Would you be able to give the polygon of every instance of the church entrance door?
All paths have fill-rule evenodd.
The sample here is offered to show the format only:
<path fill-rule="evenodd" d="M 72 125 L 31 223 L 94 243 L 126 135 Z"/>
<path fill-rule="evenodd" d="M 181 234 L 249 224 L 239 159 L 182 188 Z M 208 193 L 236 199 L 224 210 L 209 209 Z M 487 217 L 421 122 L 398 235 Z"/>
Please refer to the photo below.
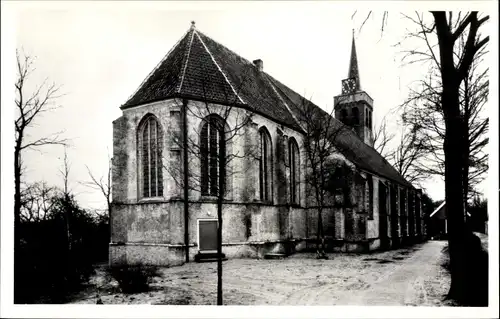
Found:
<path fill-rule="evenodd" d="M 218 223 L 217 219 L 198 219 L 198 248 L 201 253 L 217 253 L 217 231 Z"/>

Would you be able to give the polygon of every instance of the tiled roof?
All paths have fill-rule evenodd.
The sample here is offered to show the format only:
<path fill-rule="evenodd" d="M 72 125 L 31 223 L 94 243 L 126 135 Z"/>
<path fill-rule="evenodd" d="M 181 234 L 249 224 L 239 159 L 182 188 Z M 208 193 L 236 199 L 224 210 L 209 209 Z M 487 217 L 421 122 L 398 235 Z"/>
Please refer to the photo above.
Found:
<path fill-rule="evenodd" d="M 300 109 L 304 101 L 303 97 L 258 68 L 252 63 L 192 27 L 159 64 L 137 90 L 121 108 L 125 108 L 175 97 L 182 97 L 245 107 L 253 111 L 294 129 L 301 131 L 300 122 Z M 349 129 L 343 130 L 336 140 L 339 149 L 346 158 L 362 169 L 409 187 L 411 186 L 376 150 L 362 141 L 355 132 Z M 344 124 L 333 118 L 334 126 L 339 128 Z M 325 116 L 331 116 L 318 107 L 314 106 L 316 110 Z"/>

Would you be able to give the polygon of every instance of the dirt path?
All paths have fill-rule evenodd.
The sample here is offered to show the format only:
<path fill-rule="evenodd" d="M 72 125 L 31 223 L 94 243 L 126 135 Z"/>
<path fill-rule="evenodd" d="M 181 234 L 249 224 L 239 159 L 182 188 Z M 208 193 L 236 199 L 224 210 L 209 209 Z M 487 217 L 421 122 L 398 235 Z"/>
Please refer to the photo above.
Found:
<path fill-rule="evenodd" d="M 372 306 L 376 305 L 423 306 L 431 306 L 436 304 L 436 300 L 432 300 L 428 297 L 425 284 L 431 282 L 442 287 L 448 283 L 439 276 L 442 271 L 440 264 L 441 258 L 441 253 L 444 243 L 436 241 L 431 241 L 422 246 L 410 256 L 399 263 L 390 263 L 391 266 L 380 268 L 379 276 L 374 280 L 366 280 L 362 286 L 357 289 L 342 290 L 334 284 L 328 284 L 316 289 L 304 289 L 283 300 L 281 304 L 322 305 L 367 305 Z"/>
<path fill-rule="evenodd" d="M 331 254 L 329 260 L 317 260 L 313 253 L 299 253 L 282 260 L 232 259 L 224 262 L 223 279 L 224 303 L 230 305 L 409 305 L 438 306 L 443 305 L 442 298 L 449 286 L 449 276 L 440 265 L 442 261 L 442 249 L 446 243 L 438 241 L 432 241 L 409 248 L 368 254 Z M 116 282 L 104 282 L 101 271 L 93 280 L 99 288 L 101 298 L 104 304 L 176 304 L 211 305 L 216 303 L 216 263 L 190 263 L 182 266 L 162 269 L 162 278 L 155 278 L 150 292 L 141 294 L 125 295 L 119 292 Z M 96 303 L 96 289 L 92 293 L 82 294 L 72 303 Z"/>

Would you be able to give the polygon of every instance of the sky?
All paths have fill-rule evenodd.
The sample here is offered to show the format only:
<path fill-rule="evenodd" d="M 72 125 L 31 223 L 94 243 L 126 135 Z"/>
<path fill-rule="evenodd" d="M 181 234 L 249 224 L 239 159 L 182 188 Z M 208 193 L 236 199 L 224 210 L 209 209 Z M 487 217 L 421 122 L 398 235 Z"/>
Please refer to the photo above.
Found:
<path fill-rule="evenodd" d="M 395 10 L 389 12 L 389 21 L 382 35 L 380 27 L 382 11 L 374 12 L 363 28 L 359 29 L 368 12 L 359 10 L 361 2 L 356 7 L 340 2 L 281 2 L 271 3 L 147 2 L 86 2 L 26 3 L 14 6 L 9 32 L 15 47 L 36 58 L 35 62 L 36 70 L 30 80 L 28 89 L 32 89 L 46 78 L 60 86 L 63 94 L 57 101 L 60 108 L 43 116 L 29 132 L 32 137 L 60 132 L 72 142 L 67 151 L 71 165 L 70 187 L 83 207 L 105 208 L 105 201 L 101 194 L 80 184 L 89 180 L 86 165 L 97 176 L 103 176 L 107 173 L 108 155 L 112 157 L 112 121 L 121 115 L 120 107 L 177 41 L 184 35 L 194 20 L 198 30 L 249 60 L 262 59 L 265 71 L 299 93 L 309 98 L 320 107 L 330 111 L 333 105 L 333 97 L 341 93 L 341 80 L 347 77 L 351 44 L 354 29 L 362 88 L 374 99 L 374 126 L 387 114 L 390 130 L 399 131 L 395 109 L 407 97 L 408 86 L 425 76 L 425 68 L 420 65 L 404 65 L 401 51 L 421 44 L 409 41 L 400 46 L 395 46 L 413 26 Z M 57 145 L 26 153 L 27 181 L 45 180 L 51 185 L 62 186 L 61 170 L 64 148 Z M 444 184 L 442 180 L 433 179 L 423 185 L 434 200 L 444 199 Z"/>

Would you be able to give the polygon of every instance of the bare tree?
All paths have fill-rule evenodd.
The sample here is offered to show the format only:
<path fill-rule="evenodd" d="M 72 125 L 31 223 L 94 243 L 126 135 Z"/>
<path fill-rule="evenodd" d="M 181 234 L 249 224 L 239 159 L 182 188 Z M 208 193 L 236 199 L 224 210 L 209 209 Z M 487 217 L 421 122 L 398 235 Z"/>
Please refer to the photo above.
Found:
<path fill-rule="evenodd" d="M 38 182 L 26 186 L 22 191 L 21 220 L 23 222 L 38 222 L 46 220 L 50 217 L 51 210 L 54 205 L 53 197 L 55 197 L 57 190 L 55 187 L 48 186 L 46 182 Z"/>
<path fill-rule="evenodd" d="M 413 126 L 402 126 L 399 142 L 389 156 L 388 159 L 400 174 L 402 176 L 410 183 L 418 185 L 427 178 L 429 177 L 429 174 L 421 170 L 419 165 L 425 157 L 424 149 L 424 145 L 419 139 L 417 133 L 418 125 Z"/>
<path fill-rule="evenodd" d="M 426 158 L 426 146 L 420 138 L 419 133 L 422 125 L 417 122 L 408 123 L 407 118 L 407 114 L 403 113 L 401 117 L 403 121 L 397 144 L 391 145 L 397 134 L 393 132 L 389 132 L 385 115 L 381 121 L 380 125 L 374 129 L 373 135 L 374 137 L 374 147 L 382 156 L 388 160 L 391 164 L 408 182 L 421 186 L 421 182 L 427 179 L 432 174 L 422 168 L 422 163 Z"/>
<path fill-rule="evenodd" d="M 464 170 L 469 160 L 469 152 L 463 151 L 467 144 L 467 133 L 464 115 L 461 110 L 460 95 L 460 89 L 470 72 L 474 59 L 489 41 L 489 36 L 482 37 L 479 28 L 488 20 L 489 16 L 479 17 L 478 12 L 469 12 L 463 15 L 459 13 L 455 18 L 452 12 L 431 12 L 433 17 L 433 23 L 425 23 L 421 15 L 417 14 L 416 22 L 420 29 L 419 34 L 427 43 L 427 53 L 440 71 L 441 88 L 440 93 L 440 103 L 444 118 L 445 130 L 443 146 L 445 157 L 445 197 L 447 203 L 450 261 L 452 281 L 450 287 L 449 296 L 460 301 L 467 302 L 467 252 L 463 250 L 467 246 L 468 234 L 465 224 L 465 209 L 463 200 L 456 200 L 464 197 Z M 438 52 L 429 44 L 428 35 L 436 35 Z M 463 36 L 465 40 L 464 45 L 460 50 L 457 44 Z"/>
<path fill-rule="evenodd" d="M 424 49 L 409 50 L 407 54 L 413 58 L 412 62 L 431 63 L 437 67 L 437 77 L 440 83 L 437 95 L 444 122 L 443 142 L 444 160 L 445 198 L 447 203 L 451 276 L 452 280 L 448 296 L 461 302 L 467 302 L 468 295 L 467 282 L 467 252 L 463 250 L 467 245 L 470 235 L 465 226 L 465 212 L 464 201 L 456 198 L 464 198 L 466 179 L 464 167 L 468 165 L 470 153 L 466 151 L 468 135 L 467 126 L 461 106 L 461 90 L 469 75 L 475 59 L 485 48 L 489 40 L 489 36 L 484 36 L 480 29 L 489 19 L 489 15 L 480 16 L 476 11 L 461 13 L 438 11 L 432 11 L 432 19 L 427 19 L 424 14 L 416 12 L 414 17 L 402 15 L 416 25 L 418 30 L 408 34 L 406 38 L 419 39 L 424 45 Z"/>
<path fill-rule="evenodd" d="M 29 79 L 35 69 L 33 65 L 34 62 L 32 56 L 21 54 L 17 49 L 16 53 L 17 61 L 17 79 L 15 84 L 16 94 L 15 102 L 16 106 L 15 133 L 14 166 L 15 187 L 14 202 L 15 228 L 15 250 L 19 249 L 20 235 L 17 230 L 21 220 L 21 214 L 22 198 L 21 187 L 24 169 L 23 162 L 23 155 L 27 149 L 36 149 L 48 145 L 63 145 L 67 144 L 67 140 L 61 137 L 59 132 L 46 136 L 33 139 L 29 137 L 29 131 L 35 124 L 38 119 L 42 117 L 44 113 L 54 110 L 59 107 L 54 105 L 55 100 L 61 96 L 59 87 L 54 84 L 46 85 L 47 79 L 32 92 L 26 92 L 26 86 Z"/>
<path fill-rule="evenodd" d="M 339 145 L 336 143 L 337 137 L 349 128 L 341 122 L 333 118 L 332 114 L 330 114 L 320 109 L 307 99 L 303 98 L 299 111 L 298 118 L 305 135 L 304 142 L 304 153 L 307 163 L 306 183 L 308 184 L 313 196 L 318 215 L 317 230 L 317 258 L 322 259 L 327 259 L 325 251 L 325 237 L 323 223 L 323 211 L 328 204 L 328 197 L 334 195 L 334 190 L 330 187 L 332 178 L 335 174 L 337 169 L 342 166 L 332 164 L 339 162 L 334 160 L 334 154 L 338 152 Z M 339 102 L 345 97 L 340 97 Z M 336 109 L 333 107 L 332 112 Z"/>
<path fill-rule="evenodd" d="M 181 153 L 182 163 L 173 163 L 163 166 L 175 182 L 176 186 L 183 189 L 184 193 L 183 197 L 185 214 L 185 225 L 186 261 L 189 260 L 187 229 L 188 225 L 188 199 L 189 189 L 216 199 L 218 224 L 217 233 L 217 275 L 218 279 L 217 288 L 217 305 L 223 305 L 222 280 L 222 230 L 223 220 L 222 215 L 224 203 L 229 192 L 227 185 L 228 180 L 235 174 L 240 173 L 232 163 L 237 159 L 256 156 L 256 148 L 246 148 L 243 153 L 235 152 L 231 146 L 234 141 L 244 138 L 244 128 L 252 121 L 253 113 L 244 110 L 238 94 L 246 79 L 246 74 L 238 87 L 230 91 L 225 86 L 212 83 L 208 77 L 200 79 L 203 100 L 196 102 L 185 99 L 175 101 L 181 110 L 180 130 L 173 133 L 171 142 Z M 223 93 L 222 103 L 212 103 L 211 94 L 214 87 Z M 201 127 L 188 127 L 189 119 L 194 119 L 202 122 Z M 189 169 L 192 164 L 201 163 L 202 167 L 199 171 Z M 208 140 L 200 138 L 203 134 Z"/>
<path fill-rule="evenodd" d="M 67 205 L 71 199 L 71 192 L 69 186 L 69 177 L 71 166 L 71 164 L 68 159 L 66 146 L 64 150 L 63 167 L 59 170 L 63 181 L 63 194 L 64 206 L 62 206 L 67 208 Z M 68 248 L 68 252 L 71 252 L 72 244 L 71 227 L 70 229 L 71 217 L 72 211 L 65 209 L 64 212 L 64 216 L 66 231 Z"/>
<path fill-rule="evenodd" d="M 108 168 L 105 176 L 98 177 L 94 175 L 88 166 L 86 166 L 87 171 L 90 179 L 90 181 L 80 183 L 83 185 L 99 192 L 102 194 L 106 201 L 108 213 L 109 218 L 111 215 L 112 204 L 111 189 L 112 185 L 111 180 L 112 165 L 112 161 L 108 154 Z"/>
<path fill-rule="evenodd" d="M 476 194 L 474 190 L 475 186 L 484 179 L 488 166 L 488 155 L 483 151 L 488 142 L 487 134 L 489 126 L 489 119 L 483 116 L 483 108 L 487 100 L 489 91 L 488 68 L 481 70 L 479 68 L 483 53 L 477 54 L 470 71 L 460 87 L 460 111 L 463 122 L 462 126 L 463 134 L 466 140 L 462 146 L 463 156 L 469 160 L 462 162 L 463 198 L 464 206 L 467 206 L 467 202 Z M 419 128 L 415 132 L 421 145 L 421 150 L 425 155 L 424 159 L 419 162 L 417 170 L 425 174 L 430 174 L 445 177 L 445 157 L 443 146 L 446 130 L 443 111 L 441 105 L 440 93 L 442 89 L 438 67 L 434 65 L 427 78 L 419 82 L 419 88 L 411 90 L 411 94 L 403 104 L 403 121 L 408 125 Z"/>
<path fill-rule="evenodd" d="M 388 158 L 393 152 L 390 148 L 390 142 L 395 138 L 395 133 L 389 132 L 387 125 L 386 114 L 383 118 L 380 123 L 373 131 L 373 137 L 374 147 L 384 158 Z"/>

